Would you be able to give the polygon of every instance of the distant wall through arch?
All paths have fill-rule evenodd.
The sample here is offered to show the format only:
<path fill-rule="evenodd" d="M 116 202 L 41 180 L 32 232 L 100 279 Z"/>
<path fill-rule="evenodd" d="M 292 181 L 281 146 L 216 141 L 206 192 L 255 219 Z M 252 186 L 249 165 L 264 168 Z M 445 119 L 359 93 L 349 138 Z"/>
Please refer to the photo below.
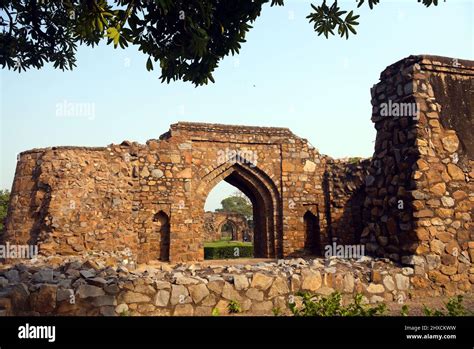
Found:
<path fill-rule="evenodd" d="M 209 212 L 209 211 L 204 214 L 205 223 L 204 228 L 205 229 L 204 236 L 204 242 L 213 241 L 219 241 L 222 237 L 222 228 L 228 221 L 234 226 L 235 232 L 234 240 L 240 241 L 244 241 L 244 238 L 247 237 L 247 241 L 253 241 L 253 232 L 247 222 L 247 219 L 241 214 L 229 212 L 230 213 L 222 212 Z"/>

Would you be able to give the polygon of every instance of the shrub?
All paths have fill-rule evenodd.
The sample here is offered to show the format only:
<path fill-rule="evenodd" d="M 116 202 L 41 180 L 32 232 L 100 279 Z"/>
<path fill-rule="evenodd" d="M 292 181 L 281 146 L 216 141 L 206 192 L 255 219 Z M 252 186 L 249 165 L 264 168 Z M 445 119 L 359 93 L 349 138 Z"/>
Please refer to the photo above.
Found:
<path fill-rule="evenodd" d="M 240 305 L 237 301 L 233 300 L 231 300 L 228 305 L 228 309 L 229 313 L 240 313 L 242 310 Z"/>
<path fill-rule="evenodd" d="M 400 313 L 401 316 L 408 316 L 409 314 L 409 309 L 408 304 L 407 306 L 406 304 L 402 306 Z"/>
<path fill-rule="evenodd" d="M 348 159 L 348 162 L 351 164 L 355 164 L 359 163 L 362 159 L 361 157 L 352 157 Z"/>
<path fill-rule="evenodd" d="M 459 295 L 456 297 L 451 297 L 445 305 L 447 312 L 443 312 L 443 310 L 436 309 L 432 309 L 426 306 L 423 307 L 423 311 L 425 316 L 460 316 L 473 315 L 473 313 L 465 309 L 463 304 L 463 295 Z"/>
<path fill-rule="evenodd" d="M 363 295 L 359 294 L 354 296 L 354 302 L 346 306 L 342 306 L 341 301 L 341 294 L 337 291 L 326 297 L 311 295 L 307 293 L 299 293 L 303 298 L 303 306 L 301 309 L 297 309 L 295 303 L 290 303 L 289 305 L 290 309 L 295 316 L 371 316 L 383 314 L 386 310 L 386 305 L 382 303 L 374 307 L 362 304 Z"/>
<path fill-rule="evenodd" d="M 272 307 L 272 312 L 274 316 L 279 316 L 283 313 L 282 312 L 280 307 L 274 307 L 273 309 Z"/>
<path fill-rule="evenodd" d="M 249 245 L 245 245 L 236 243 L 237 244 L 230 244 L 223 246 L 204 246 L 204 259 L 224 259 L 245 258 L 249 258 L 253 257 L 253 246 Z"/>
<path fill-rule="evenodd" d="M 1 233 L 4 229 L 4 220 L 7 214 L 9 198 L 10 194 L 8 190 L 0 190 L 0 231 Z"/>

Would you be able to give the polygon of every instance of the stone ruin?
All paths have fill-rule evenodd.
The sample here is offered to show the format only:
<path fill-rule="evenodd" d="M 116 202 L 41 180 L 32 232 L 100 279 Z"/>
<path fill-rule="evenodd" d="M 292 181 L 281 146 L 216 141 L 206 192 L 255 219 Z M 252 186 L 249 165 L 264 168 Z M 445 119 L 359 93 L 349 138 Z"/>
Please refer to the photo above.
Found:
<path fill-rule="evenodd" d="M 372 89 L 372 120 L 377 131 L 374 155 L 369 159 L 334 159 L 321 154 L 306 141 L 285 128 L 238 126 L 181 122 L 171 125 L 168 132 L 143 144 L 128 141 L 100 148 L 56 147 L 26 151 L 20 154 L 13 185 L 3 242 L 19 244 L 38 244 L 41 255 L 79 255 L 87 251 L 115 252 L 128 248 L 140 263 L 158 260 L 174 262 L 203 261 L 203 243 L 206 239 L 204 204 L 208 194 L 216 184 L 223 180 L 235 186 L 249 197 L 253 205 L 253 237 L 255 257 L 278 258 L 299 256 L 305 254 L 322 255 L 325 246 L 333 242 L 346 245 L 362 244 L 371 255 L 414 267 L 409 284 L 421 291 L 438 288 L 451 293 L 471 291 L 474 280 L 474 233 L 472 225 L 473 191 L 473 125 L 474 61 L 423 55 L 408 57 L 386 68 Z"/>
<path fill-rule="evenodd" d="M 221 240 L 222 238 L 227 237 L 234 241 L 246 241 L 250 242 L 253 241 L 253 232 L 247 221 L 246 217 L 241 214 L 233 212 L 209 212 L 209 211 L 204 214 L 205 223 L 204 224 L 204 241 L 209 242 Z M 227 224 L 232 230 L 227 234 L 230 236 L 223 236 L 223 228 Z"/>
<path fill-rule="evenodd" d="M 4 238 L 10 242 L 38 244 L 42 254 L 70 255 L 87 250 L 114 251 L 129 247 L 140 262 L 158 259 L 174 262 L 203 260 L 203 246 L 205 230 L 204 204 L 209 193 L 222 179 L 235 186 L 248 196 L 253 205 L 254 239 L 255 256 L 269 258 L 291 256 L 304 251 L 306 240 L 319 238 L 324 245 L 328 240 L 328 227 L 323 213 L 325 205 L 322 184 L 327 159 L 321 155 L 304 140 L 294 135 L 288 129 L 204 124 L 180 122 L 171 126 L 170 131 L 161 136 L 159 140 L 149 140 L 146 145 L 128 142 L 103 148 L 58 147 L 28 151 L 21 154 L 17 167 Z M 305 214 L 315 221 L 311 237 L 305 238 Z"/>

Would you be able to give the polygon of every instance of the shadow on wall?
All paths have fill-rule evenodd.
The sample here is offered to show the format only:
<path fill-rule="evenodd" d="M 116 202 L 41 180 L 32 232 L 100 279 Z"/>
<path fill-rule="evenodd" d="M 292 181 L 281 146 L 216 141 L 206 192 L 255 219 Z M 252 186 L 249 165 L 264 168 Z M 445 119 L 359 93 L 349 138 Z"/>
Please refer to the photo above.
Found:
<path fill-rule="evenodd" d="M 332 242 L 341 245 L 354 245 L 361 244 L 365 245 L 365 254 L 389 258 L 395 261 L 399 261 L 401 256 L 414 253 L 418 245 L 418 238 L 414 232 L 413 221 L 412 193 L 416 188 L 416 183 L 413 178 L 419 156 L 412 133 L 414 122 L 408 117 L 387 118 L 376 125 L 377 131 L 374 156 L 368 159 L 329 160 L 327 170 L 325 174 L 326 212 Z"/>
<path fill-rule="evenodd" d="M 322 256 L 321 236 L 321 232 L 319 220 L 318 216 L 314 214 L 309 210 L 304 214 L 305 234 L 304 248 L 310 255 Z"/>
<path fill-rule="evenodd" d="M 28 233 L 30 238 L 27 243 L 31 246 L 37 246 L 41 240 L 40 232 L 42 231 L 45 236 L 49 234 L 43 232 L 50 231 L 55 222 L 52 222 L 51 219 L 47 219 L 51 197 L 51 186 L 40 181 L 41 171 L 41 166 L 35 166 L 33 170 L 32 177 L 34 184 L 34 186 L 30 194 L 30 204 L 27 206 L 29 211 L 28 214 L 29 217 L 34 217 L 32 220 L 33 224 L 30 231 Z M 42 152 L 37 161 L 37 163 L 42 161 L 44 155 Z M 50 224 L 45 224 L 46 221 Z M 9 210 L 11 206 L 9 203 Z M 13 196 L 9 199 L 12 200 Z"/>
<path fill-rule="evenodd" d="M 359 243 L 365 225 L 366 219 L 364 219 L 365 183 L 370 163 L 370 159 L 360 160 L 362 159 L 332 160 L 328 160 L 328 165 L 325 175 L 324 187 L 325 191 L 326 216 L 329 228 L 330 242 L 335 242 L 342 245 L 355 244 Z"/>

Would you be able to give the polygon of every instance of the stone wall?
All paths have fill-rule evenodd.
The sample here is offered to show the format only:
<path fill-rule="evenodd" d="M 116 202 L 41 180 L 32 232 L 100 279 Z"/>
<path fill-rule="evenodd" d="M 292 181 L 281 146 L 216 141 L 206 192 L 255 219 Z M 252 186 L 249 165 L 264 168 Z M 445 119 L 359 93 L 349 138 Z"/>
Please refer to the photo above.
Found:
<path fill-rule="evenodd" d="M 146 145 L 125 141 L 119 145 L 111 145 L 105 148 L 59 147 L 27 151 L 20 154 L 13 186 L 9 211 L 6 222 L 6 231 L 0 240 L 20 244 L 38 244 L 41 254 L 71 255 L 86 250 L 120 251 L 128 246 L 141 262 L 157 259 L 175 261 L 203 260 L 204 224 L 204 205 L 208 194 L 218 182 L 225 180 L 245 193 L 252 202 L 254 210 L 254 237 L 255 255 L 259 257 L 291 256 L 302 252 L 305 246 L 305 226 L 302 218 L 306 212 L 312 212 L 318 221 L 317 238 L 325 239 L 327 228 L 324 214 L 324 198 L 322 184 L 325 161 L 306 141 L 294 135 L 287 129 L 191 123 L 179 123 L 171 126 L 170 131 L 161 136 L 159 140 L 149 140 Z"/>
<path fill-rule="evenodd" d="M 302 300 L 299 291 L 326 296 L 336 291 L 342 293 L 344 303 L 352 302 L 355 293 L 362 293 L 364 303 L 374 303 L 392 301 L 403 303 L 413 294 L 411 283 L 413 268 L 400 269 L 384 261 L 376 261 L 366 257 L 358 261 L 350 261 L 333 258 L 327 261 L 320 259 L 311 260 L 293 259 L 254 264 L 218 265 L 209 266 L 197 264 L 171 266 L 167 264 L 132 270 L 125 266 L 111 265 L 88 254 L 86 258 L 73 257 L 60 260 L 56 257 L 47 258 L 36 263 L 0 269 L 0 315 L 21 315 L 25 316 L 44 315 L 76 315 L 133 316 L 137 315 L 158 316 L 192 316 L 229 315 L 229 302 L 237 302 L 243 315 L 290 315 L 289 302 L 301 308 Z"/>
<path fill-rule="evenodd" d="M 380 82 L 372 88 L 373 121 L 377 130 L 374 154 L 366 181 L 366 195 L 365 207 L 369 220 L 362 236 L 370 252 L 415 266 L 415 273 L 423 281 L 427 277 L 436 284 L 450 292 L 471 290 L 474 277 L 472 265 L 474 232 L 472 227 L 473 189 L 473 172 L 472 143 L 474 62 L 433 56 L 412 56 L 388 67 L 381 75 Z M 425 282 L 419 281 L 419 287 L 428 287 Z"/>
<path fill-rule="evenodd" d="M 472 219 L 473 197 L 473 162 L 474 144 L 472 140 L 474 62 L 431 56 L 410 56 L 388 67 L 381 74 L 380 81 L 372 89 L 372 117 L 377 133 L 373 158 L 361 161 L 335 160 L 319 154 L 306 140 L 296 136 L 287 129 L 193 123 L 176 123 L 159 140 L 150 140 L 144 145 L 128 142 L 103 148 L 60 147 L 27 151 L 21 154 L 17 167 L 6 224 L 6 231 L 0 240 L 21 244 L 38 244 L 43 255 L 69 255 L 89 251 L 117 252 L 129 247 L 139 263 L 159 259 L 172 262 L 202 260 L 205 225 L 204 204 L 208 194 L 217 183 L 224 180 L 238 188 L 251 199 L 254 210 L 254 244 L 256 257 L 291 257 L 306 253 L 321 254 L 324 246 L 333 241 L 343 244 L 363 243 L 370 254 L 413 266 L 415 270 L 414 286 L 429 293 L 438 288 L 447 293 L 470 291 L 474 282 L 474 251 Z"/>
<path fill-rule="evenodd" d="M 63 255 L 72 254 L 93 248 L 106 249 L 110 246 L 125 245 L 136 237 L 133 229 L 134 223 L 132 215 L 133 197 L 127 193 L 134 190 L 130 184 L 131 170 L 121 158 L 109 148 L 87 148 L 65 147 L 60 149 L 33 150 L 22 154 L 18 163 L 15 179 L 13 184 L 4 240 L 21 244 L 38 244 L 44 254 L 58 254 Z"/>
<path fill-rule="evenodd" d="M 244 315 L 289 314 L 289 302 L 301 306 L 300 290 L 324 296 L 338 290 L 346 303 L 357 293 L 362 293 L 366 302 L 404 302 L 409 298 L 471 293 L 474 282 L 474 230 L 472 226 L 474 165 L 473 120 L 474 62 L 431 56 L 411 56 L 388 67 L 372 90 L 373 120 L 377 133 L 373 158 L 363 160 L 335 159 L 321 155 L 304 140 L 292 134 L 288 129 L 184 123 L 172 124 L 168 133 L 143 145 L 128 141 L 102 148 L 60 147 L 30 150 L 21 154 L 18 163 L 2 242 L 39 245 L 42 257 L 13 265 L 3 264 L 0 270 L 0 315 L 228 315 L 230 302 L 237 302 Z M 319 255 L 330 242 L 346 245 L 362 243 L 373 257 L 364 257 L 359 260 L 297 258 L 248 264 L 221 265 L 159 263 L 154 261 L 198 261 L 203 259 L 203 241 L 215 239 L 206 230 L 211 219 L 204 212 L 204 203 L 210 191 L 222 179 L 235 186 L 251 199 L 254 210 L 254 244 L 256 257 L 292 257 L 307 253 Z"/>
<path fill-rule="evenodd" d="M 365 199 L 365 179 L 371 159 L 364 159 L 354 158 L 352 159 L 328 159 L 324 182 L 326 199 L 326 206 L 327 210 L 326 214 L 330 229 L 329 233 L 332 241 L 342 245 L 351 244 L 358 244 L 363 230 L 367 221 L 367 217 L 365 217 L 363 207 Z"/>

